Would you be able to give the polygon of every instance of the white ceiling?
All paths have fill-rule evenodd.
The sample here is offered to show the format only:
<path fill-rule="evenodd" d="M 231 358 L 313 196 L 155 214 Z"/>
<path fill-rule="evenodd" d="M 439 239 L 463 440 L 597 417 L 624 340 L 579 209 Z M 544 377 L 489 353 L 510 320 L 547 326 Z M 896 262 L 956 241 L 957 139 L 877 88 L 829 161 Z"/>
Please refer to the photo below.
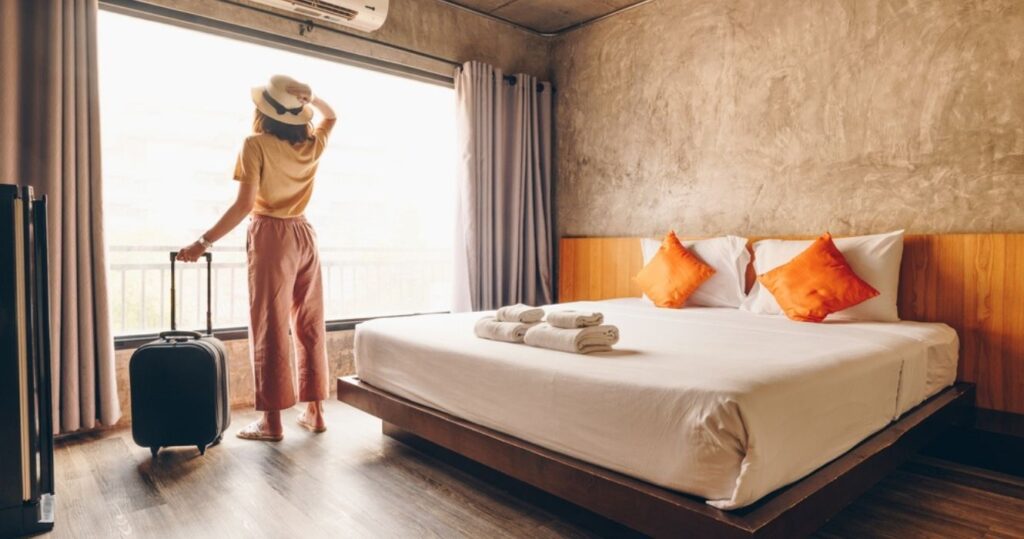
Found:
<path fill-rule="evenodd" d="M 555 33 L 603 16 L 629 6 L 645 1 L 646 0 L 446 0 L 453 3 L 506 21 L 542 33 Z"/>

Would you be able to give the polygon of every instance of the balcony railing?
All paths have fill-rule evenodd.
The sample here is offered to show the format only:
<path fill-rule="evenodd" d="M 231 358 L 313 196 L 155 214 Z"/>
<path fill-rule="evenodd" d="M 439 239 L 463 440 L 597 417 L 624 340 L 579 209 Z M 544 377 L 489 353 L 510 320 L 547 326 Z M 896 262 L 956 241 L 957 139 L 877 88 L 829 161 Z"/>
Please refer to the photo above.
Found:
<path fill-rule="evenodd" d="M 336 320 L 411 313 L 448 310 L 451 296 L 452 265 L 450 251 L 438 249 L 321 248 L 320 252 L 323 276 L 326 318 Z M 114 246 L 109 249 L 110 257 L 108 285 L 114 334 L 118 336 L 151 333 L 170 328 L 170 271 L 168 253 L 178 247 L 164 246 Z M 249 324 L 247 270 L 244 247 L 218 247 L 213 256 L 213 321 L 215 327 L 241 327 Z M 206 264 L 179 264 L 176 269 L 178 328 L 193 329 L 205 326 Z"/>

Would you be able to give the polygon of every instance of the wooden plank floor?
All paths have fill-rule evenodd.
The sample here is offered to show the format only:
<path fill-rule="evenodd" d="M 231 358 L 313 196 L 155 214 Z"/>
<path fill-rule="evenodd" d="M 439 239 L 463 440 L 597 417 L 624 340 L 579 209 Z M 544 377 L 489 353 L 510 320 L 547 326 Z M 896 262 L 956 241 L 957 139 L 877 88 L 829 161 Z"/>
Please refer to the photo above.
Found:
<path fill-rule="evenodd" d="M 277 444 L 245 442 L 233 438 L 233 433 L 256 415 L 236 412 L 226 441 L 200 457 L 194 447 L 165 450 L 154 463 L 148 450 L 134 446 L 129 431 L 117 431 L 70 440 L 59 445 L 56 455 L 57 527 L 52 537 L 178 537 L 182 538 L 277 537 L 588 537 L 629 535 L 628 531 L 578 509 L 520 489 L 517 496 L 478 479 L 464 469 L 450 466 L 380 435 L 380 421 L 334 400 L 328 403 L 329 431 L 316 436 L 293 426 L 295 411 L 286 414 L 286 440 Z M 1024 480 L 922 458 L 909 462 L 836 517 L 817 534 L 821 537 L 1024 537 Z"/>

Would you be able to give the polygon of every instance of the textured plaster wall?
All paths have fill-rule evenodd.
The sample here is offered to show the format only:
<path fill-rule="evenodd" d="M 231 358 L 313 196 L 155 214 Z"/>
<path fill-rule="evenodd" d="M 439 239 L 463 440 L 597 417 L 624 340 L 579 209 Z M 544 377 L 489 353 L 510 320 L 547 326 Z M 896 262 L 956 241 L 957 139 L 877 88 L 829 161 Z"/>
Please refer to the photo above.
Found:
<path fill-rule="evenodd" d="M 743 233 L 752 234 L 814 233 L 828 228 L 837 233 L 861 233 L 904 227 L 914 232 L 1021 231 L 1024 225 L 1024 3 L 1018 0 L 821 0 L 659 0 L 559 38 L 554 48 L 553 70 L 557 89 L 558 218 L 563 235 L 657 234 L 673 226 L 685 234 Z"/>
<path fill-rule="evenodd" d="M 372 35 L 374 39 L 448 59 L 460 64 L 470 60 L 477 60 L 489 63 L 509 73 L 523 72 L 547 80 L 548 74 L 550 44 L 545 38 L 519 30 L 509 25 L 473 14 L 433 0 L 391 0 L 388 19 L 383 27 Z"/>

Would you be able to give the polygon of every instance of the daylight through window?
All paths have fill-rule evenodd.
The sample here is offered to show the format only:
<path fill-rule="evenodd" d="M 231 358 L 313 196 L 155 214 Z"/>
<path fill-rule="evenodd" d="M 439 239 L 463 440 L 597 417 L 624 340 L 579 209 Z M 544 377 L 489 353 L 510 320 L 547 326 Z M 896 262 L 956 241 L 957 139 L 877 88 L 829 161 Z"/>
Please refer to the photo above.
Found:
<path fill-rule="evenodd" d="M 100 12 L 98 37 L 102 132 L 105 231 L 109 249 L 111 313 L 116 335 L 151 333 L 169 327 L 169 253 L 198 238 L 232 202 L 238 185 L 230 179 L 238 149 L 251 130 L 253 111 L 248 88 L 265 82 L 271 74 L 284 73 L 307 82 L 338 110 L 339 120 L 322 160 L 313 198 L 305 213 L 317 231 L 324 268 L 326 311 L 328 320 L 447 310 L 450 302 L 455 162 L 455 103 L 452 89 L 259 45 L 109 12 Z M 214 325 L 220 328 L 248 325 L 245 222 L 214 248 Z M 197 265 L 179 266 L 179 328 L 198 328 L 204 323 L 205 276 Z"/>

